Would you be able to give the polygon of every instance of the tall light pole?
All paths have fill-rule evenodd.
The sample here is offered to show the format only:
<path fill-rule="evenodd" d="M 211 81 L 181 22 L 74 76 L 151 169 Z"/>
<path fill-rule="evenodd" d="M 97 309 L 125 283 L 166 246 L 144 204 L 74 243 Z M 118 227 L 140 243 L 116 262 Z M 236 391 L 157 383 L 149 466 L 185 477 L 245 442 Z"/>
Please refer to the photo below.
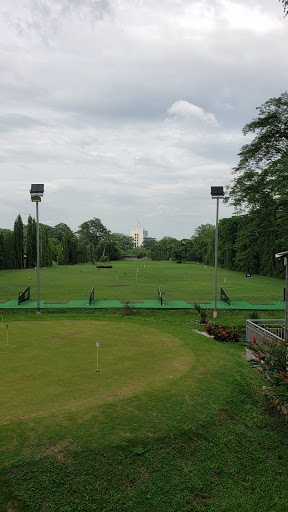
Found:
<path fill-rule="evenodd" d="M 211 190 L 211 194 L 212 198 L 217 200 L 216 207 L 216 220 L 215 241 L 215 273 L 214 294 L 214 305 L 213 318 L 217 318 L 217 278 L 218 256 L 218 228 L 219 206 L 219 199 L 223 199 L 224 197 L 224 191 L 223 187 L 218 187 L 220 186 L 214 187 L 212 185 Z"/>
<path fill-rule="evenodd" d="M 37 313 L 40 313 L 40 259 L 39 238 L 39 216 L 38 203 L 41 202 L 41 197 L 43 197 L 44 191 L 44 184 L 32 184 L 30 189 L 31 201 L 36 203 L 36 232 L 37 254 Z"/>

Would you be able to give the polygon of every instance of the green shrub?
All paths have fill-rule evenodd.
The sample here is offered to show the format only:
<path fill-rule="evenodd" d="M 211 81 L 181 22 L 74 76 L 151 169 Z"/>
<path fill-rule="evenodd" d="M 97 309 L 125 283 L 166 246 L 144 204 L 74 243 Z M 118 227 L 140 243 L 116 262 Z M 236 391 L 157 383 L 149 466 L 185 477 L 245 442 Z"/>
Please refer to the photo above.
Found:
<path fill-rule="evenodd" d="M 135 311 L 133 307 L 133 305 L 129 300 L 125 300 L 123 301 L 124 305 L 123 309 L 125 317 L 126 316 L 131 316 Z"/>
<path fill-rule="evenodd" d="M 200 324 L 203 324 L 207 322 L 207 319 L 208 313 L 206 309 L 202 309 L 200 305 L 201 304 L 195 303 L 193 305 L 195 309 L 196 309 L 199 314 L 199 318 Z"/>
<path fill-rule="evenodd" d="M 100 263 L 106 263 L 110 262 L 110 260 L 108 256 L 103 256 L 103 254 L 100 258 Z"/>

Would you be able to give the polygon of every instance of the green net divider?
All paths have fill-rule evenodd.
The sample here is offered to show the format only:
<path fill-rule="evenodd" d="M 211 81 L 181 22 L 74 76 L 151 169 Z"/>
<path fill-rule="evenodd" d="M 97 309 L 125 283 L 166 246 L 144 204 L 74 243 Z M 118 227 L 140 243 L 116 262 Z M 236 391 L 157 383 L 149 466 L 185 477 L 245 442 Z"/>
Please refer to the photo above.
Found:
<path fill-rule="evenodd" d="M 221 287 L 221 301 L 224 302 L 230 306 L 230 299 L 228 295 L 225 291 L 223 287 Z"/>
<path fill-rule="evenodd" d="M 90 291 L 89 301 L 89 305 L 91 305 L 94 301 L 94 287 L 93 285 L 91 292 Z"/>
<path fill-rule="evenodd" d="M 23 292 L 19 292 L 18 301 L 18 305 L 19 305 L 26 301 L 30 300 L 30 286 L 28 286 Z"/>

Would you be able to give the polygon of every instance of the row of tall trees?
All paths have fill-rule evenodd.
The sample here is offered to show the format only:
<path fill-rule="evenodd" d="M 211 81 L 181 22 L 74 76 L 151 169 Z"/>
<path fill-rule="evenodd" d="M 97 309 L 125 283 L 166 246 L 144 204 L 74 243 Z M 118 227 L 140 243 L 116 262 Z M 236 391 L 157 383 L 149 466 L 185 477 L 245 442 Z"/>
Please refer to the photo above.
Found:
<path fill-rule="evenodd" d="M 234 206 L 238 215 L 219 223 L 219 236 L 223 238 L 222 265 L 240 270 L 248 269 L 261 274 L 278 277 L 283 274 L 283 265 L 275 260 L 275 253 L 284 251 L 288 249 L 288 194 L 287 186 L 288 170 L 288 94 L 286 91 L 277 98 L 271 98 L 258 108 L 258 116 L 243 127 L 243 135 L 254 134 L 252 141 L 241 148 L 238 165 L 232 171 L 234 177 L 232 183 L 227 190 L 227 201 Z"/>
<path fill-rule="evenodd" d="M 285 246 L 287 251 L 288 236 L 285 241 L 280 239 L 280 234 L 276 224 L 269 221 L 264 212 L 258 211 L 252 214 L 234 216 L 227 219 L 222 219 L 219 223 L 219 250 L 218 257 L 219 265 L 227 269 L 253 273 L 275 277 L 284 277 L 284 270 L 283 263 L 279 262 L 275 257 L 275 252 L 281 252 Z"/>
<path fill-rule="evenodd" d="M 66 223 L 60 223 L 53 227 L 40 224 L 40 267 L 46 267 L 52 265 L 52 261 L 56 262 L 61 265 L 66 265 L 79 263 L 113 260 L 119 259 L 133 250 L 133 239 L 129 236 L 117 233 L 111 233 L 102 223 L 99 219 L 94 218 L 81 224 L 78 231 L 74 233 Z M 12 269 L 31 268 L 36 266 L 37 254 L 36 231 L 36 220 L 29 215 L 27 225 L 23 225 L 20 214 L 15 221 L 13 230 L 0 229 L 0 269 Z"/>
<path fill-rule="evenodd" d="M 193 235 L 190 239 L 186 239 L 178 240 L 172 237 L 165 237 L 158 241 L 152 238 L 145 239 L 142 247 L 138 249 L 140 255 L 143 256 L 149 257 L 153 260 L 169 260 L 181 262 L 193 261 L 202 262 L 208 264 L 213 264 L 214 260 L 215 227 L 210 224 L 206 224 L 198 227 Z"/>
<path fill-rule="evenodd" d="M 0 269 L 18 269 L 35 267 L 37 260 L 36 222 L 31 216 L 29 216 L 27 225 L 25 226 L 20 215 L 18 215 L 14 223 L 14 230 L 2 229 L 0 231 Z M 49 266 L 52 264 L 51 251 L 48 234 L 48 230 L 46 226 L 42 226 L 41 233 L 40 257 L 41 261 L 41 266 Z"/>

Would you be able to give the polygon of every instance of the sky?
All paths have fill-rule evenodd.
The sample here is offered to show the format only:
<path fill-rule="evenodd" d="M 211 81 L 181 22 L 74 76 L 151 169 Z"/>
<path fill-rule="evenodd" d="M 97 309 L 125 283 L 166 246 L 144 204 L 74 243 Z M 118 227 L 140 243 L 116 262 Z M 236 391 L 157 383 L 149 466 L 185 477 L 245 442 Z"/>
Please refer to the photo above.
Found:
<path fill-rule="evenodd" d="M 157 240 L 169 235 L 178 239 L 190 238 L 198 226 L 208 223 L 215 224 L 216 202 L 210 195 L 211 186 L 227 186 L 233 178 L 231 171 L 238 162 L 240 148 L 252 139 L 242 134 L 243 126 L 257 116 L 257 108 L 271 97 L 277 97 L 287 90 L 288 76 L 287 56 L 288 38 L 288 18 L 284 18 L 283 8 L 277 0 L 154 0 L 2 0 L 0 4 L 0 177 L 0 227 L 12 229 L 18 213 L 26 225 L 29 213 L 35 218 L 35 204 L 31 203 L 29 190 L 32 183 L 45 183 L 45 193 L 39 208 L 40 222 L 53 226 L 63 221 L 75 232 L 82 222 L 97 217 L 111 232 L 128 234 L 131 227 L 142 226 Z M 220 203 L 219 219 L 233 215 L 233 207 Z"/>

